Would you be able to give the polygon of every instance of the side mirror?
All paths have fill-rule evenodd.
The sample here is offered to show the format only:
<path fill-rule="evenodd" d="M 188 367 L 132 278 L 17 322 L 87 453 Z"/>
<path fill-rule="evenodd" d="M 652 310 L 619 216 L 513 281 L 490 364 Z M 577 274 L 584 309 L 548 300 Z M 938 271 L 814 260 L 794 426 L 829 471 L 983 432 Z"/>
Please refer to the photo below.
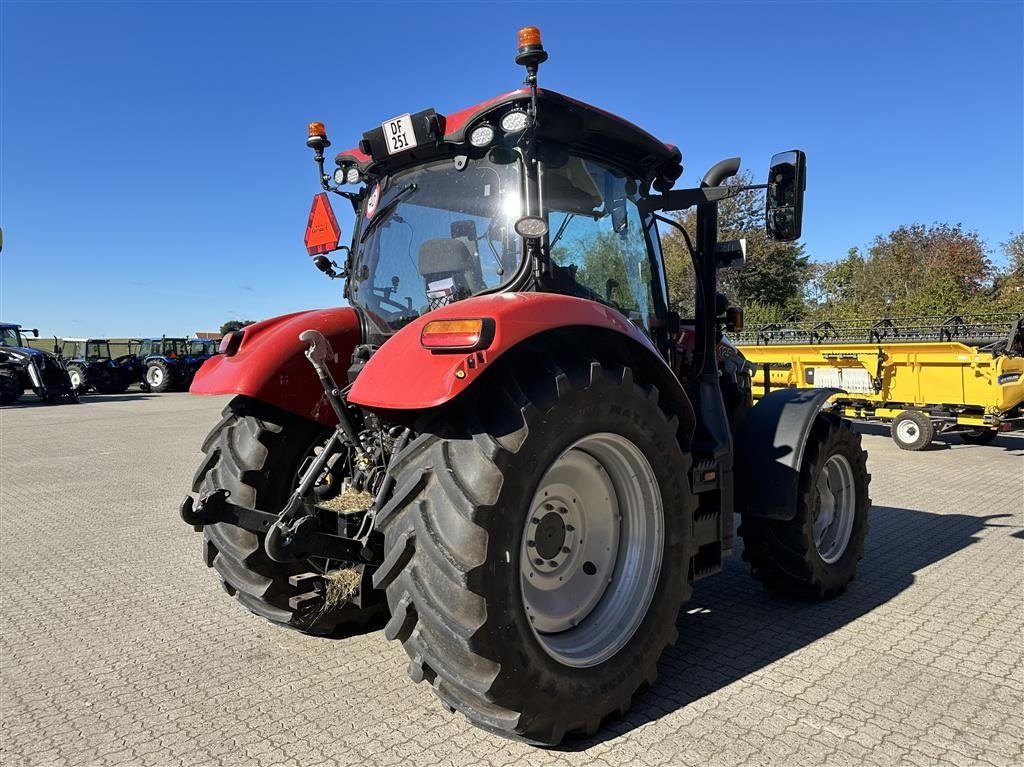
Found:
<path fill-rule="evenodd" d="M 778 241 L 792 241 L 801 237 L 803 198 L 806 185 L 806 154 L 798 149 L 774 155 L 771 161 L 766 199 L 766 228 L 769 238 Z"/>
<path fill-rule="evenodd" d="M 33 337 L 38 338 L 39 336 L 39 331 L 36 327 L 36 329 L 32 329 Z"/>

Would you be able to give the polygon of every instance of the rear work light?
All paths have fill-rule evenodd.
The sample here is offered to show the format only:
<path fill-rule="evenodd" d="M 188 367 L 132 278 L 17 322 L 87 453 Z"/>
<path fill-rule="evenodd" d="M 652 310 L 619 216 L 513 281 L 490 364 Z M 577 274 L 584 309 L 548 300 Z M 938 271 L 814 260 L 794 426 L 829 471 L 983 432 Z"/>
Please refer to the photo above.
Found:
<path fill-rule="evenodd" d="M 490 318 L 475 318 L 473 319 L 451 319 L 433 320 L 425 324 L 421 332 L 421 344 L 424 348 L 438 352 L 460 352 L 484 350 L 493 342 L 495 326 L 494 320 Z"/>

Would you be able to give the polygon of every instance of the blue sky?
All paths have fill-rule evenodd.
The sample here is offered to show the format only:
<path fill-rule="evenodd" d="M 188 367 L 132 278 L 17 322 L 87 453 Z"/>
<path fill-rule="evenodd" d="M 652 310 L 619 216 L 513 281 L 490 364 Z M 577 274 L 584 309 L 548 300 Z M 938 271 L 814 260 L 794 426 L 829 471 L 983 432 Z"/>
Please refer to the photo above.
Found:
<path fill-rule="evenodd" d="M 301 241 L 312 194 L 319 190 L 304 130 L 310 120 L 326 121 L 335 149 L 345 148 L 387 117 L 432 106 L 449 113 L 519 85 L 523 71 L 513 63 L 516 29 L 526 23 L 541 26 L 551 58 L 541 69 L 541 84 L 617 113 L 682 148 L 686 170 L 679 185 L 693 185 L 714 161 L 736 154 L 760 178 L 773 152 L 800 146 L 809 154 L 804 239 L 814 259 L 831 260 L 904 223 L 946 221 L 977 229 L 993 249 L 1024 226 L 1024 73 L 1024 3 L 1001 3 L 458 3 L 22 3 L 5 0 L 1 5 L 0 219 L 5 246 L 0 256 L 0 316 L 58 335 L 136 335 L 214 330 L 228 318 L 257 318 L 340 302 L 340 283 L 325 280 L 310 264 Z M 351 233 L 351 214 L 335 205 L 346 237 Z"/>

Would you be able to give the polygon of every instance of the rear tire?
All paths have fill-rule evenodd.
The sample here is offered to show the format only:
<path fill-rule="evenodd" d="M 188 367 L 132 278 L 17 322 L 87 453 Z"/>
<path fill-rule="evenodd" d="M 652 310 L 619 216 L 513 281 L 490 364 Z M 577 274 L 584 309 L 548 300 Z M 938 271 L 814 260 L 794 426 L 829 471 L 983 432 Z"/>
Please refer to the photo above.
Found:
<path fill-rule="evenodd" d="M 145 374 L 145 380 L 148 385 L 150 391 L 161 393 L 168 391 L 172 388 L 174 381 L 174 372 L 168 364 L 161 360 L 156 360 L 148 364 Z"/>
<path fill-rule="evenodd" d="M 326 635 L 364 625 L 384 610 L 384 596 L 370 587 L 370 574 L 364 566 L 356 566 L 362 608 L 350 601 L 326 608 L 319 577 L 324 568 L 317 562 L 277 563 L 267 556 L 263 547 L 265 536 L 225 523 L 204 526 L 204 561 L 218 573 L 226 591 L 256 615 L 304 633 Z M 229 491 L 232 503 L 274 513 L 282 510 L 295 486 L 301 463 L 327 434 L 321 425 L 241 397 L 234 399 L 223 412 L 223 418 L 203 442 L 206 457 L 194 476 L 193 491 L 201 495 L 221 488 Z"/>
<path fill-rule="evenodd" d="M 627 711 L 638 687 L 655 680 L 659 656 L 677 639 L 676 622 L 681 603 L 689 594 L 690 524 L 696 503 L 688 488 L 689 459 L 679 449 L 676 420 L 659 408 L 657 390 L 634 383 L 630 370 L 584 361 L 538 372 L 532 360 L 506 360 L 469 396 L 419 422 L 418 437 L 395 460 L 396 489 L 375 523 L 385 534 L 385 556 L 373 582 L 386 590 L 392 617 L 385 629 L 386 638 L 400 640 L 411 660 L 408 673 L 415 682 L 427 680 L 444 703 L 484 730 L 538 744 L 555 745 L 567 735 L 594 733 L 606 716 Z M 573 611 L 568 628 L 557 627 L 557 605 L 535 597 L 541 584 L 558 591 L 581 587 L 590 608 Z M 603 473 L 600 467 L 564 474 L 571 459 L 605 467 L 609 507 L 621 516 L 600 528 L 601 498 L 593 504 L 593 482 L 576 483 L 564 477 L 588 478 Z M 597 530 L 615 551 L 602 560 L 584 540 Z M 620 469 L 627 463 L 646 479 L 631 485 Z M 572 521 L 576 503 L 584 521 L 578 529 L 557 520 Z M 531 581 L 530 551 L 538 553 L 537 580 Z M 553 582 L 564 571 L 565 586 Z"/>
<path fill-rule="evenodd" d="M 744 559 L 750 563 L 753 577 L 773 591 L 815 599 L 829 599 L 841 593 L 853 578 L 862 555 L 868 524 L 870 475 L 866 468 L 867 453 L 861 448 L 861 438 L 847 420 L 825 413 L 819 414 L 806 445 L 799 481 L 796 512 L 793 520 L 776 520 L 744 515 L 739 530 L 744 542 Z"/>
<path fill-rule="evenodd" d="M 23 389 L 21 383 L 17 374 L 8 370 L 0 370 L 0 405 L 10 405 L 15 403 L 19 400 L 23 393 Z"/>
<path fill-rule="evenodd" d="M 919 411 L 909 410 L 899 413 L 891 422 L 891 436 L 896 445 L 902 449 L 910 451 L 920 451 L 929 446 L 935 437 L 935 431 L 933 423 L 927 415 Z"/>
<path fill-rule="evenodd" d="M 960 432 L 959 437 L 965 444 L 976 445 L 986 445 L 992 442 L 998 435 L 998 431 L 994 429 L 988 429 L 980 428 L 972 430 Z"/>

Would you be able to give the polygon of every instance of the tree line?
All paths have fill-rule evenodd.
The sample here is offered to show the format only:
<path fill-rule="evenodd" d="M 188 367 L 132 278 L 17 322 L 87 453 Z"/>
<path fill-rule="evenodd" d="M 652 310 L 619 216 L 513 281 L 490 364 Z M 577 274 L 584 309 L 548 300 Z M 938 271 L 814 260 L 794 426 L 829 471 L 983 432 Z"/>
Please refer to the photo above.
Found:
<path fill-rule="evenodd" d="M 747 239 L 747 264 L 741 269 L 725 269 L 720 272 L 720 290 L 745 309 L 747 324 L 752 327 L 769 322 L 801 320 L 867 319 L 894 316 L 1008 312 L 1024 312 L 1024 231 L 1001 243 L 1005 264 L 998 268 L 990 257 L 990 251 L 977 232 L 964 228 L 960 223 L 906 224 L 888 233 L 877 235 L 867 248 L 851 247 L 844 258 L 833 261 L 811 262 L 803 243 L 780 243 L 769 240 L 764 230 L 764 194 L 745 192 L 720 203 L 720 239 Z M 675 228 L 665 227 L 661 235 L 671 301 L 685 317 L 693 302 L 693 272 L 684 238 Z M 691 209 L 674 217 L 695 242 L 695 213 Z M 748 174 L 735 178 L 736 185 L 755 183 Z"/>

